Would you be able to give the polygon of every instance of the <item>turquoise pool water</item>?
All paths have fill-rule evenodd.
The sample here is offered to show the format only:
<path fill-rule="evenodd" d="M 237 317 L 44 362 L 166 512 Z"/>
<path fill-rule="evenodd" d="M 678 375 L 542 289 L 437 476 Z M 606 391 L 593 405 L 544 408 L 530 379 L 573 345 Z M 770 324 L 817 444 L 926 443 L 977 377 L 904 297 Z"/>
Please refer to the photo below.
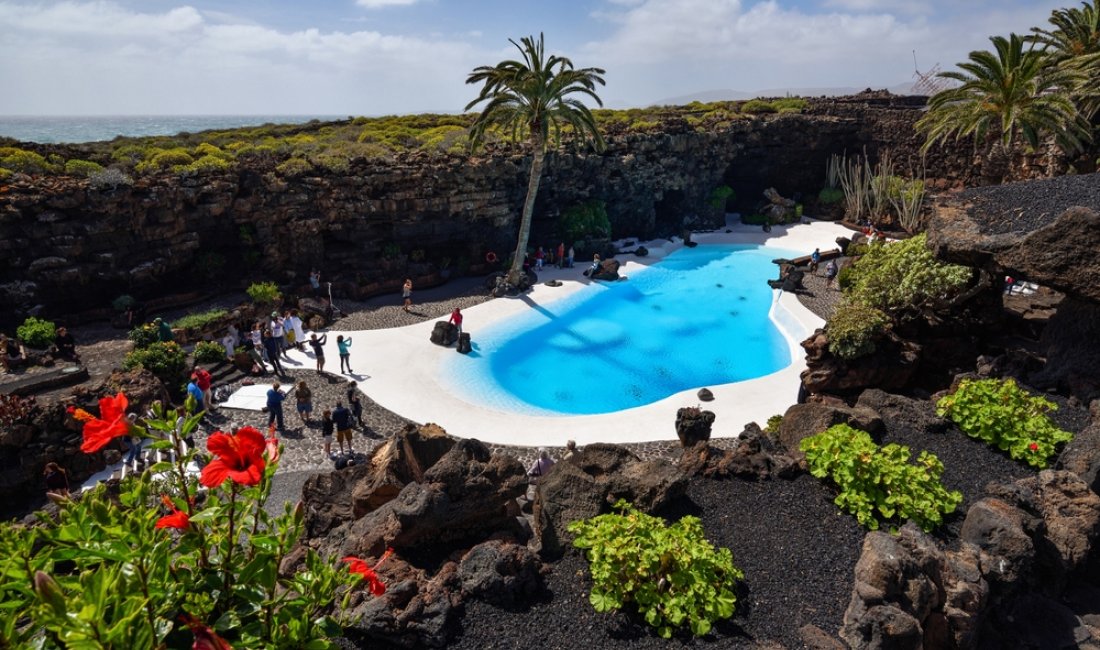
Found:
<path fill-rule="evenodd" d="M 569 415 L 607 413 L 652 403 L 684 390 L 748 380 L 778 371 L 791 363 L 789 346 L 768 315 L 773 295 L 765 281 L 778 276 L 774 258 L 798 256 L 794 252 L 748 245 L 702 245 L 678 250 L 657 263 L 630 274 L 628 281 L 597 284 L 544 307 L 540 306 L 506 322 L 474 332 L 475 352 L 444 361 L 444 373 L 457 393 L 465 399 L 511 412 Z M 474 329 L 468 317 L 466 327 Z"/>

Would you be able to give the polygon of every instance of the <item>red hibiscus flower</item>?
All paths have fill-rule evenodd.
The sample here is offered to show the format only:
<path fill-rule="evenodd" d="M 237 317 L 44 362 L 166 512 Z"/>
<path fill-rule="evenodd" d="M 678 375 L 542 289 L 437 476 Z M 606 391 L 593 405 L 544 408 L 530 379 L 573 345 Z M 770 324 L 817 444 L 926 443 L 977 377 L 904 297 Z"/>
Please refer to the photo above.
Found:
<path fill-rule="evenodd" d="M 366 562 L 353 556 L 343 558 L 344 562 L 348 563 L 350 572 L 360 575 L 368 581 L 369 589 L 373 595 L 380 596 L 384 594 L 386 589 L 385 584 L 380 580 L 375 572 L 394 551 L 389 547 L 373 568 L 368 566 Z"/>
<path fill-rule="evenodd" d="M 93 453 L 101 449 L 109 443 L 112 439 L 129 434 L 131 425 L 127 419 L 125 412 L 128 406 L 128 401 L 124 393 L 120 392 L 114 397 L 104 397 L 99 400 L 100 412 L 100 417 L 96 418 L 79 409 L 74 410 L 74 418 L 84 421 L 83 433 L 84 439 L 80 449 L 86 453 Z"/>
<path fill-rule="evenodd" d="M 159 529 L 166 528 L 173 528 L 183 530 L 189 529 L 189 517 L 187 513 L 178 509 L 168 496 L 162 495 L 162 501 L 173 513 L 162 517 L 155 523 L 155 528 Z"/>
<path fill-rule="evenodd" d="M 1037 452 L 1039 448 L 1037 444 L 1038 443 L 1032 442 L 1028 447 L 1031 452 Z"/>
<path fill-rule="evenodd" d="M 209 451 L 218 457 L 202 469 L 200 483 L 211 488 L 219 486 L 228 478 L 240 485 L 251 486 L 260 483 L 266 463 L 263 455 L 266 448 L 265 437 L 254 427 L 243 427 L 231 435 L 219 431 L 212 434 L 207 443 Z"/>
<path fill-rule="evenodd" d="M 231 645 L 217 634 L 213 630 L 191 615 L 185 614 L 180 617 L 188 626 L 191 629 L 194 639 L 192 650 L 233 650 Z"/>

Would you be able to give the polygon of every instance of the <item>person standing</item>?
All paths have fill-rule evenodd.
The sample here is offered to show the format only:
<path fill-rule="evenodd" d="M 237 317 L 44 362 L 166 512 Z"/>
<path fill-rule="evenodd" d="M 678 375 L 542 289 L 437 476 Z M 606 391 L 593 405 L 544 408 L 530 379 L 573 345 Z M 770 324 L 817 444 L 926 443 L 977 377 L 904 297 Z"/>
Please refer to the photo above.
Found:
<path fill-rule="evenodd" d="M 262 343 L 265 351 L 268 357 L 268 362 L 271 363 L 274 372 L 279 376 L 285 375 L 284 370 L 279 360 L 279 348 L 277 340 L 270 330 L 265 330 L 262 335 Z"/>
<path fill-rule="evenodd" d="M 340 362 L 341 374 L 345 373 L 343 368 L 347 367 L 347 374 L 352 374 L 352 370 L 350 367 L 350 347 L 352 343 L 352 340 L 350 336 L 345 338 L 343 335 L 337 335 L 337 343 Z"/>
<path fill-rule="evenodd" d="M 810 261 L 809 268 L 810 273 L 816 273 L 818 268 L 821 256 L 819 248 L 815 248 L 813 252 L 810 257 Z"/>
<path fill-rule="evenodd" d="M 202 391 L 204 400 L 200 405 L 203 410 L 210 411 L 212 407 L 212 397 L 211 393 L 212 383 L 212 377 L 210 373 L 200 366 L 196 365 L 193 369 L 193 373 L 197 385 Z"/>
<path fill-rule="evenodd" d="M 304 380 L 300 380 L 295 390 L 296 408 L 303 425 L 308 425 L 312 410 L 312 392 Z"/>
<path fill-rule="evenodd" d="M 557 262 L 559 268 L 565 268 L 565 250 L 564 243 L 560 242 L 557 248 Z"/>
<path fill-rule="evenodd" d="M 456 307 L 451 314 L 448 322 L 453 324 L 456 326 L 457 334 L 461 336 L 462 330 L 463 315 L 460 311 L 460 308 Z"/>
<path fill-rule="evenodd" d="M 573 245 L 571 245 L 568 250 L 567 257 L 567 268 L 574 268 L 574 258 L 575 258 Z"/>
<path fill-rule="evenodd" d="M 362 419 L 363 409 L 362 402 L 360 398 L 359 390 L 357 388 L 357 381 L 349 381 L 347 388 L 347 395 L 350 411 L 355 418 L 359 426 L 363 427 L 363 417 Z"/>
<path fill-rule="evenodd" d="M 277 351 L 279 355 L 289 358 L 286 352 L 285 327 L 285 323 L 282 317 L 278 313 L 273 311 L 271 315 L 269 326 L 271 334 L 275 341 Z"/>
<path fill-rule="evenodd" d="M 282 406 L 285 396 L 280 390 L 280 385 L 278 381 L 275 381 L 267 393 L 267 406 L 269 414 L 268 427 L 276 422 L 278 430 L 284 431 L 284 420 Z"/>
<path fill-rule="evenodd" d="M 535 255 L 535 271 L 541 271 L 544 264 L 545 254 L 542 247 L 538 245 Z"/>
<path fill-rule="evenodd" d="M 331 445 L 334 429 L 334 424 L 331 411 L 327 409 L 323 411 L 321 423 L 323 444 L 323 449 L 325 456 L 331 458 L 332 454 L 331 449 Z"/>
<path fill-rule="evenodd" d="M 233 361 L 235 357 L 236 337 L 230 332 L 223 337 L 220 342 L 225 351 L 226 359 L 231 362 Z"/>
<path fill-rule="evenodd" d="M 258 321 L 254 323 L 252 328 L 249 334 L 252 342 L 253 346 L 262 346 L 262 332 L 261 323 Z"/>
<path fill-rule="evenodd" d="M 196 404 L 196 408 L 200 410 L 205 410 L 204 403 L 205 396 L 203 390 L 199 387 L 197 375 L 193 372 L 190 376 L 190 380 L 187 386 L 187 392 L 190 397 L 193 398 Z"/>
<path fill-rule="evenodd" d="M 286 320 L 289 327 L 294 334 L 295 347 L 299 350 L 304 350 L 304 344 L 306 340 L 302 326 L 303 326 L 302 319 L 299 317 L 297 309 L 290 309 L 289 316 Z"/>
<path fill-rule="evenodd" d="M 407 278 L 403 285 L 402 291 L 403 303 L 404 303 L 403 308 L 406 313 L 410 312 L 410 308 L 412 305 L 412 298 L 411 298 L 413 286 L 411 279 Z"/>
<path fill-rule="evenodd" d="M 320 279 L 321 275 L 319 270 L 313 268 L 309 276 L 309 281 L 311 286 L 312 292 L 315 297 L 321 295 L 321 290 Z"/>
<path fill-rule="evenodd" d="M 342 402 L 338 402 L 332 413 L 332 417 L 336 430 L 337 440 L 341 453 L 344 453 L 344 447 L 345 439 L 347 442 L 347 451 L 353 453 L 351 433 L 351 412 L 343 406 Z"/>
<path fill-rule="evenodd" d="M 311 333 L 311 337 L 308 341 L 314 354 L 316 361 L 316 370 L 322 373 L 325 360 L 323 347 L 327 341 L 327 335 L 318 338 L 316 333 Z"/>
<path fill-rule="evenodd" d="M 154 321 L 154 323 L 157 327 L 157 334 L 159 342 L 172 342 L 174 339 L 174 335 L 169 324 L 158 317 Z"/>
<path fill-rule="evenodd" d="M 834 281 L 838 274 L 838 267 L 835 260 L 830 260 L 826 266 L 825 275 L 827 282 L 827 287 L 832 289 Z"/>

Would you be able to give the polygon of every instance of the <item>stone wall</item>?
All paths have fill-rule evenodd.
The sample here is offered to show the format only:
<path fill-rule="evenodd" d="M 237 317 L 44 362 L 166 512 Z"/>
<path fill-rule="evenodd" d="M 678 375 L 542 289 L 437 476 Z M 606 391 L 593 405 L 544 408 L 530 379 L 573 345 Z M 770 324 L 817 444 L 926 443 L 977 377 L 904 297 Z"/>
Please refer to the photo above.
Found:
<path fill-rule="evenodd" d="M 37 305 L 50 317 L 103 307 L 122 293 L 142 298 L 199 288 L 230 289 L 257 278 L 301 282 L 313 267 L 321 268 L 327 278 L 364 285 L 429 274 L 444 258 L 479 263 L 490 249 L 504 257 L 514 246 L 516 223 L 525 193 L 529 159 L 520 148 L 499 147 L 471 156 L 409 153 L 387 160 L 355 160 L 348 172 L 282 177 L 272 166 L 240 166 L 223 174 L 139 176 L 132 185 L 96 190 L 79 178 L 12 176 L 0 188 L 0 324 L 7 328 Z M 706 201 L 715 188 L 726 183 L 738 192 L 732 207 L 751 211 L 765 188 L 775 186 L 781 194 L 814 196 L 824 182 L 825 161 L 833 153 L 891 150 L 898 161 L 915 161 L 920 140 L 913 130 L 919 98 L 817 100 L 806 113 L 739 120 L 702 133 L 681 119 L 666 120 L 659 133 L 608 135 L 609 147 L 602 154 L 563 152 L 549 156 L 537 203 L 531 243 L 553 246 L 561 239 L 557 225 L 560 212 L 583 200 L 605 200 L 615 236 L 650 237 L 677 234 L 684 227 L 720 226 L 723 212 Z M 964 143 L 926 160 L 927 175 L 950 185 L 973 183 L 976 168 L 970 146 Z"/>

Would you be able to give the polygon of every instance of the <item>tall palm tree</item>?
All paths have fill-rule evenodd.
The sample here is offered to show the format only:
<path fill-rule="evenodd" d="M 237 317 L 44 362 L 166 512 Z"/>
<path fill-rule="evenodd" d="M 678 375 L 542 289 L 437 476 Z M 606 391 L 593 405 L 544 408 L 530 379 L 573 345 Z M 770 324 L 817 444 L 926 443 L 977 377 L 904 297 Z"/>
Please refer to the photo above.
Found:
<path fill-rule="evenodd" d="M 1089 137 L 1088 124 L 1081 116 L 1068 93 L 1080 83 L 1081 73 L 1072 69 L 1048 65 L 1049 61 L 1042 51 L 1017 34 L 1011 34 L 1008 39 L 998 36 L 990 37 L 996 51 L 972 51 L 968 62 L 957 64 L 961 71 L 944 72 L 937 76 L 959 82 L 959 86 L 938 93 L 930 99 L 928 112 L 917 122 L 917 128 L 927 135 L 924 151 L 948 137 L 974 136 L 976 145 L 985 145 L 991 160 L 995 154 L 1010 155 L 1013 142 L 1020 135 L 1032 148 L 1037 147 L 1042 136 L 1053 135 L 1066 152 L 1075 152 Z"/>
<path fill-rule="evenodd" d="M 1100 0 L 1093 0 L 1091 4 L 1083 2 L 1081 8 L 1065 8 L 1054 10 L 1049 19 L 1052 29 L 1032 28 L 1031 40 L 1041 45 L 1053 64 L 1075 68 L 1085 74 L 1084 84 L 1073 93 L 1085 117 L 1091 119 L 1100 109 Z"/>
<path fill-rule="evenodd" d="M 496 127 L 515 140 L 526 139 L 533 151 L 526 198 L 523 207 L 516 247 L 508 277 L 510 284 L 517 285 L 522 274 L 534 207 L 548 146 L 561 140 L 564 130 L 580 141 L 591 141 L 599 152 L 606 148 L 589 108 L 571 95 L 580 94 L 590 98 L 602 107 L 602 101 L 595 92 L 596 84 L 604 85 L 604 70 L 599 68 L 575 69 L 570 59 L 556 55 L 546 56 L 542 33 L 537 39 L 526 37 L 519 43 L 508 39 L 521 52 L 522 60 L 505 60 L 494 66 L 479 66 L 467 78 L 467 84 L 484 84 L 478 97 L 466 106 L 467 111 L 482 102 L 488 101 L 471 127 L 470 140 L 473 147 L 482 143 L 489 127 Z"/>

